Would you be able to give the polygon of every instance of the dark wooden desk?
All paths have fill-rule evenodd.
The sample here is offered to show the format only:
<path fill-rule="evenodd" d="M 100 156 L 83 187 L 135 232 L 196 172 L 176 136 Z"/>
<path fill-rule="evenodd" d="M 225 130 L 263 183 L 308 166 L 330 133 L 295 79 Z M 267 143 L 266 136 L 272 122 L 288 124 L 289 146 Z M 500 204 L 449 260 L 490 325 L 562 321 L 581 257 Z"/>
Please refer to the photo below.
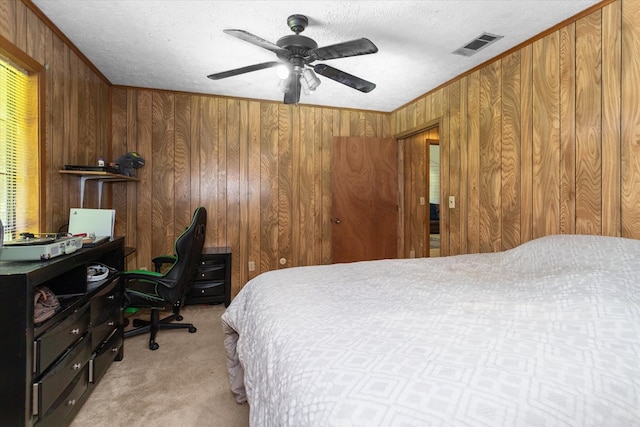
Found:
<path fill-rule="evenodd" d="M 0 354 L 0 426 L 68 425 L 112 362 L 123 357 L 123 339 L 122 290 L 118 273 L 114 272 L 101 281 L 88 284 L 86 267 L 99 262 L 120 271 L 124 268 L 124 237 L 89 248 L 82 248 L 71 254 L 59 256 L 47 261 L 0 261 L 0 295 L 3 329 L 2 340 L 3 350 Z M 40 324 L 34 324 L 34 295 L 37 286 L 46 286 L 56 294 L 62 307 L 54 316 Z"/>

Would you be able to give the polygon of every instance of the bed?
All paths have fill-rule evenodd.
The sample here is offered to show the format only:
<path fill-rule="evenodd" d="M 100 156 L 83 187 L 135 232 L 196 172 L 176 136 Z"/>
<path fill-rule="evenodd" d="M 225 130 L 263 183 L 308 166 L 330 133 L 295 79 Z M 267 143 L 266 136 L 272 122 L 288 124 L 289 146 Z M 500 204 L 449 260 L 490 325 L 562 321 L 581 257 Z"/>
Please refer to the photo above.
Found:
<path fill-rule="evenodd" d="M 285 269 L 264 273 L 247 283 L 222 316 L 231 386 L 238 402 L 249 401 L 251 426 L 640 426 L 640 241 L 622 238 L 570 235 L 541 237 L 505 252 L 433 258 L 372 261 Z"/>

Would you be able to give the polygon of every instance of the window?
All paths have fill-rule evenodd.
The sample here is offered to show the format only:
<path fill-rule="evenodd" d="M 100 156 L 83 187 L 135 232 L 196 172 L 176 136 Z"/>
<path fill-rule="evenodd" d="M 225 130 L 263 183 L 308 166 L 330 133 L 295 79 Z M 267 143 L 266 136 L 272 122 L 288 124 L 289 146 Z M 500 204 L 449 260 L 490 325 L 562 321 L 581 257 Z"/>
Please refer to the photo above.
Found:
<path fill-rule="evenodd" d="M 38 131 L 38 92 L 37 77 L 29 75 L 0 56 L 0 218 L 5 227 L 5 240 L 12 240 L 21 232 L 27 231 L 38 232 L 39 208 L 39 164 Z"/>

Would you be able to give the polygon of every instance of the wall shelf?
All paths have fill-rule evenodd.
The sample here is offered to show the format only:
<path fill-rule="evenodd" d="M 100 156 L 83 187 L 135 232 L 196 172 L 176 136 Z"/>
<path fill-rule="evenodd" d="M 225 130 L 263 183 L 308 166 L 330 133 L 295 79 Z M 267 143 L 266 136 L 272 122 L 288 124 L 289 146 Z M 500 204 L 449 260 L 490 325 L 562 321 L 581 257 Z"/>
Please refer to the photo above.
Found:
<path fill-rule="evenodd" d="M 78 176 L 80 179 L 80 208 L 83 208 L 84 195 L 85 191 L 85 183 L 89 180 L 94 180 L 98 181 L 98 208 L 101 208 L 102 191 L 104 182 L 121 182 L 132 181 L 137 182 L 140 180 L 134 177 L 101 171 L 88 171 L 66 170 L 59 170 L 59 173 L 64 174 Z"/>

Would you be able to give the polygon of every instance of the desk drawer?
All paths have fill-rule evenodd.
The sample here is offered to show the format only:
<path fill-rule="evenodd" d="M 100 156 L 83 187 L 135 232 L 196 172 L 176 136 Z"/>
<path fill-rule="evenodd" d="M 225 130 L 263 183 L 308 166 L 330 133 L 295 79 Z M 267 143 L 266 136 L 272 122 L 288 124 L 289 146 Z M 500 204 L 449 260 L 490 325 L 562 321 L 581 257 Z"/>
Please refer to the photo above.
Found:
<path fill-rule="evenodd" d="M 225 266 L 223 262 L 222 264 L 202 266 L 202 265 L 198 268 L 198 272 L 195 279 L 197 281 L 223 280 L 225 279 Z"/>
<path fill-rule="evenodd" d="M 218 281 L 196 282 L 193 283 L 189 292 L 187 296 L 187 300 L 190 298 L 194 298 L 214 296 L 225 296 L 225 280 L 220 280 Z"/>
<path fill-rule="evenodd" d="M 35 340 L 34 351 L 34 372 L 36 375 L 46 370 L 48 366 L 64 353 L 71 345 L 81 337 L 85 335 L 89 327 L 89 305 L 87 304 L 76 310 L 57 325 L 51 328 Z"/>
<path fill-rule="evenodd" d="M 99 318 L 92 322 L 91 329 L 92 348 L 96 349 L 112 335 L 113 331 L 119 327 L 120 323 L 120 308 L 115 306 L 108 311 L 104 311 Z"/>
<path fill-rule="evenodd" d="M 88 390 L 87 371 L 83 369 L 72 381 L 67 388 L 53 404 L 49 410 L 44 416 L 40 418 L 36 425 L 38 427 L 46 427 L 48 426 L 57 427 L 70 424 L 71 419 L 70 415 L 78 409 L 82 396 Z"/>
<path fill-rule="evenodd" d="M 217 257 L 213 258 L 207 255 L 203 255 L 198 265 L 198 268 L 203 270 L 210 269 L 218 267 L 223 267 L 224 269 L 225 263 L 224 258 Z"/>
<path fill-rule="evenodd" d="M 93 356 L 90 362 L 89 373 L 90 371 L 89 381 L 92 383 L 97 383 L 102 377 L 112 362 L 118 355 L 121 351 L 124 339 L 122 331 L 119 330 L 114 332 L 110 338 Z"/>
<path fill-rule="evenodd" d="M 120 306 L 121 297 L 119 284 L 119 277 L 114 277 L 109 284 L 105 285 L 100 291 L 91 298 L 91 322 L 96 323 L 97 318 L 104 317 L 104 311 L 111 311 L 114 306 Z"/>
<path fill-rule="evenodd" d="M 57 364 L 53 365 L 41 379 L 33 385 L 33 408 L 34 414 L 39 414 L 46 413 L 48 410 L 57 400 L 60 395 L 60 391 L 65 389 L 78 374 L 82 373 L 86 374 L 88 361 L 91 357 L 91 341 L 87 333 Z"/>

